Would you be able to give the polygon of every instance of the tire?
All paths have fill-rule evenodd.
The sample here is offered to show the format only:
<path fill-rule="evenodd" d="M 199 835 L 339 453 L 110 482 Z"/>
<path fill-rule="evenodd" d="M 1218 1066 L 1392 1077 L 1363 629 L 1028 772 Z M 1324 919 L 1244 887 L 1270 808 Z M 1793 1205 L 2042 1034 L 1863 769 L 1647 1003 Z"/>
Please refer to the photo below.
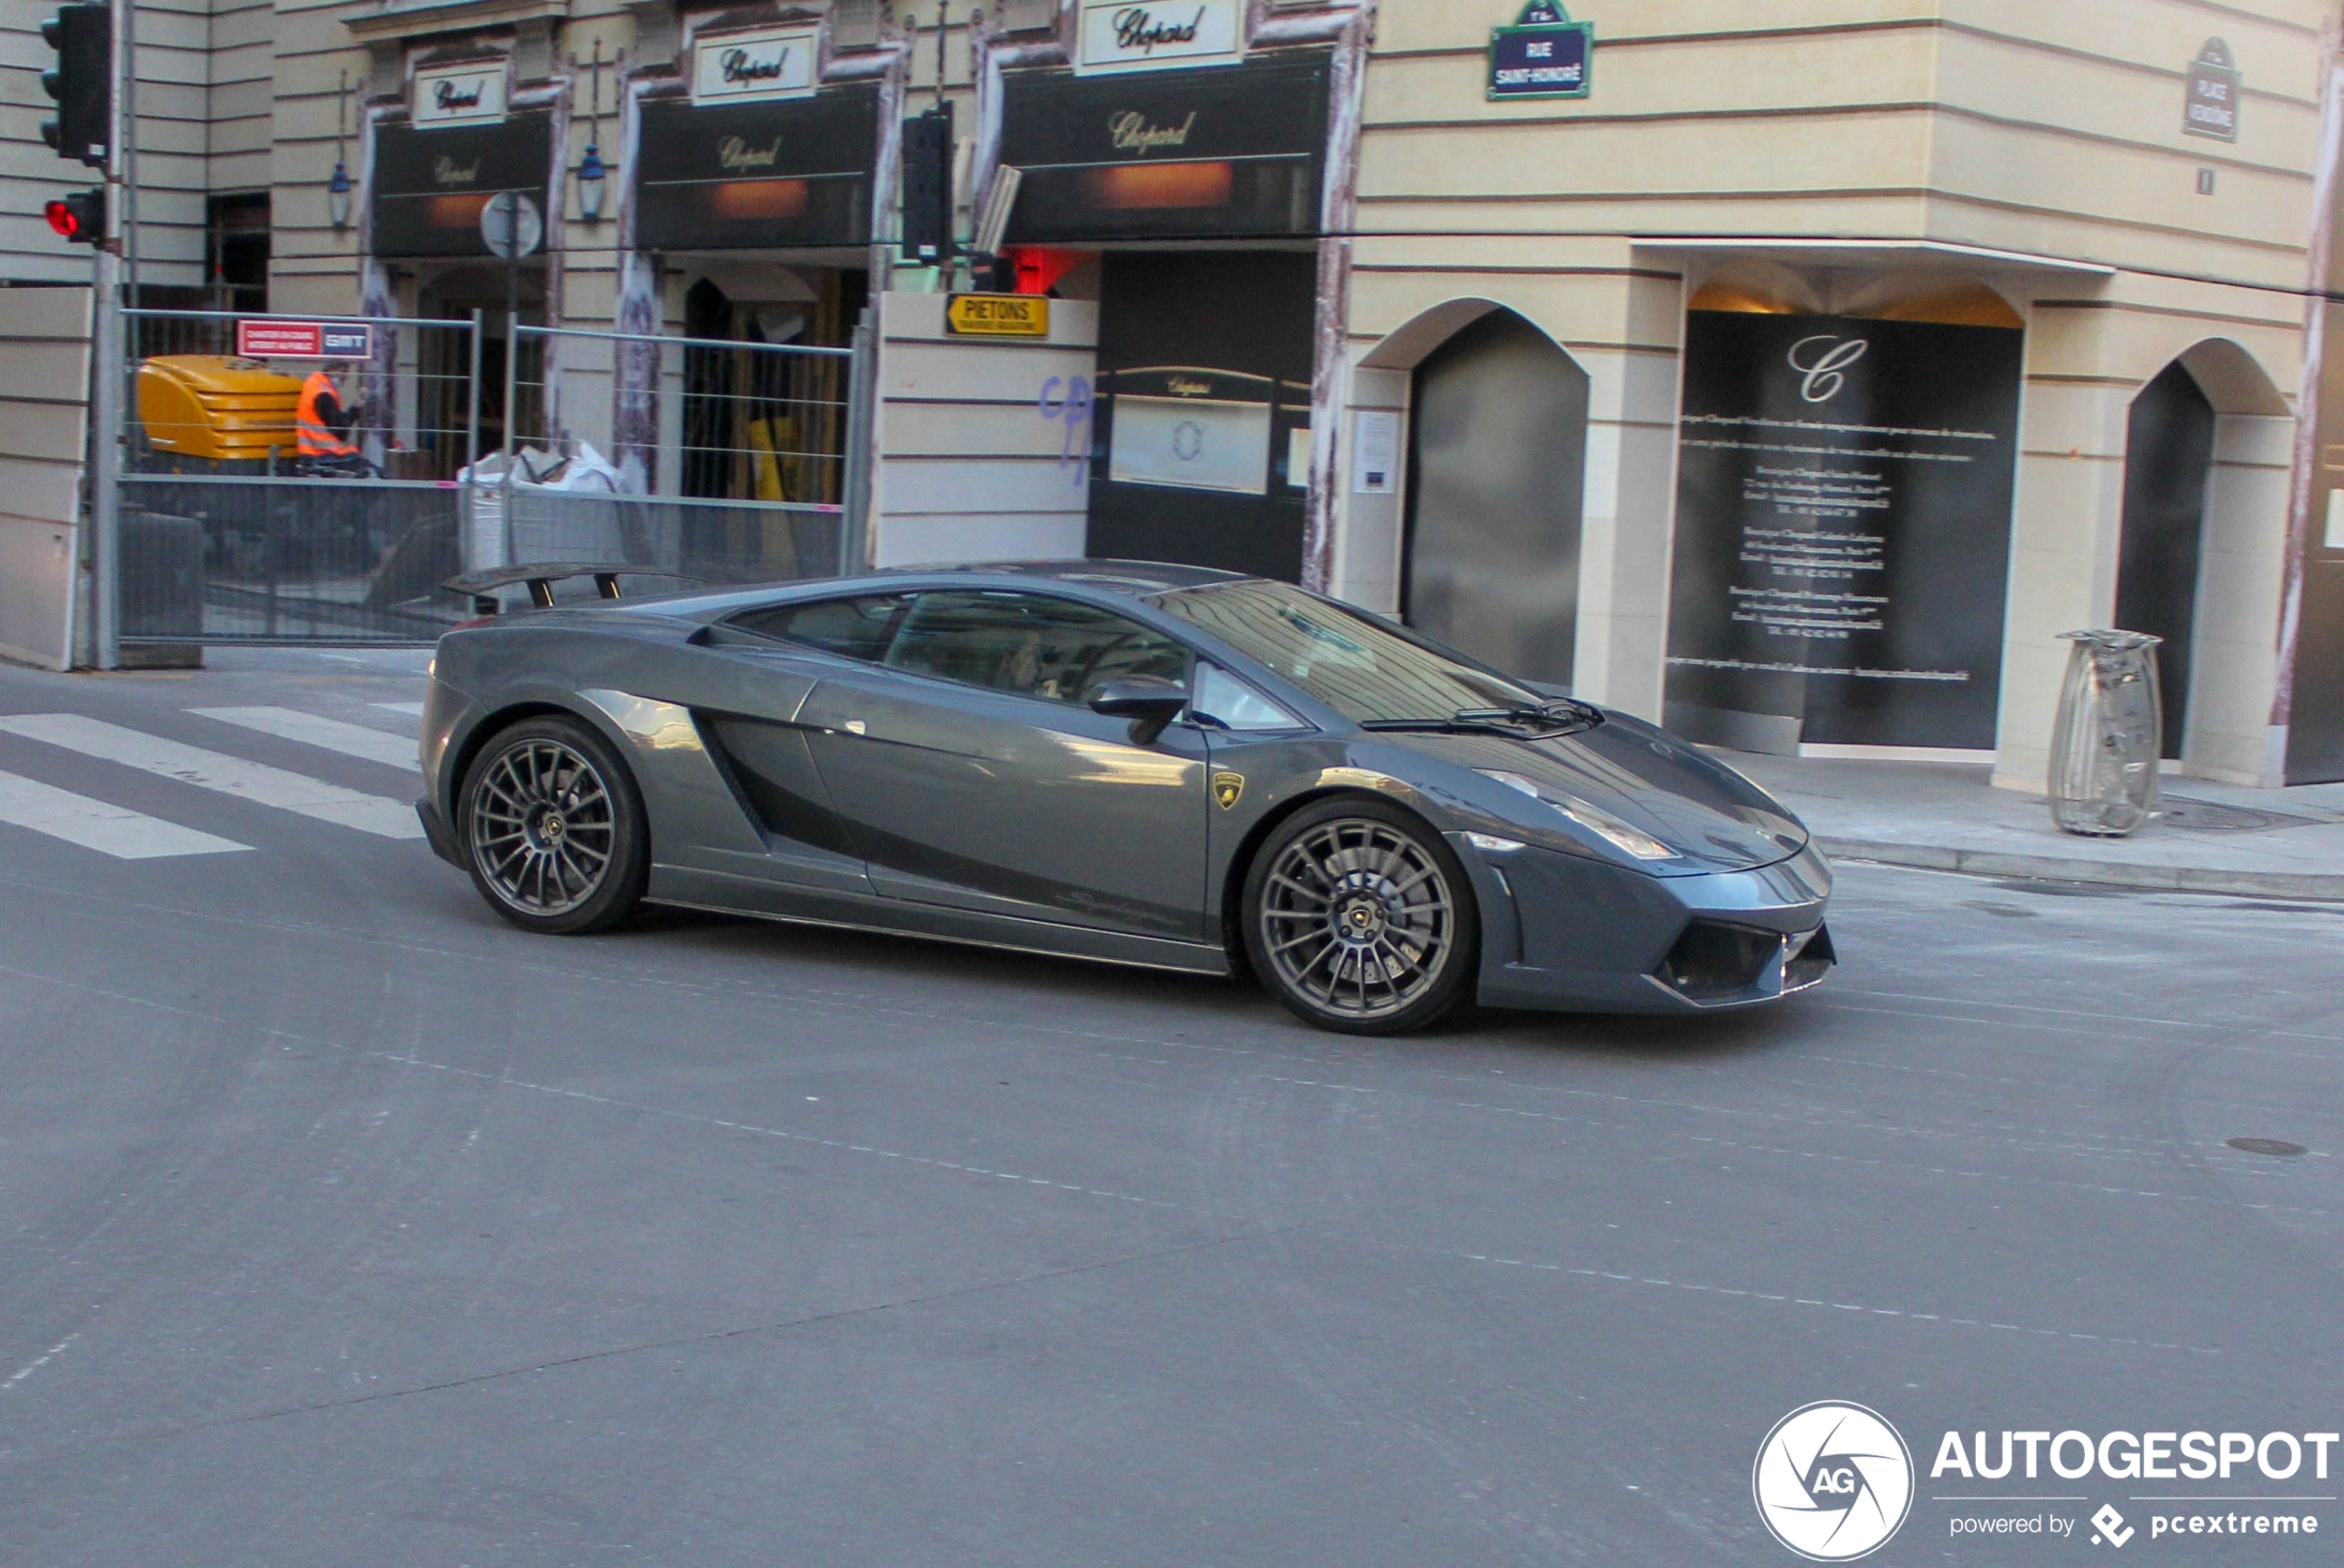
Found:
<path fill-rule="evenodd" d="M 1279 826 L 1254 856 L 1242 892 L 1243 937 L 1253 971 L 1286 1007 L 1313 1025 L 1353 1035 L 1391 1035 L 1427 1027 L 1449 1012 L 1464 998 L 1478 966 L 1477 906 L 1465 869 L 1442 838 L 1414 814 L 1379 800 L 1343 796 L 1303 808 Z"/>
<path fill-rule="evenodd" d="M 649 834 L 640 792 L 626 763 L 600 735 L 575 718 L 542 715 L 520 721 L 494 735 L 467 767 L 458 799 L 458 834 L 475 889 L 497 914 L 524 930 L 570 936 L 606 929 L 627 919 L 640 905 L 649 875 Z"/>

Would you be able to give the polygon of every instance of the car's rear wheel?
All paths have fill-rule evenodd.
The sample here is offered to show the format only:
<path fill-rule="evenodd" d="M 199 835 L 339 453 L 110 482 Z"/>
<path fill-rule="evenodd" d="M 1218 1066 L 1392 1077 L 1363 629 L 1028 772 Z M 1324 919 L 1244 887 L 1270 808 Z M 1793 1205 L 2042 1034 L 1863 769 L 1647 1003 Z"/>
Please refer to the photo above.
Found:
<path fill-rule="evenodd" d="M 1244 937 L 1254 971 L 1287 1008 L 1319 1027 L 1356 1034 L 1392 1034 L 1425 1027 L 1447 1013 L 1462 999 L 1477 962 L 1478 935 L 1474 893 L 1457 857 L 1437 832 L 1411 813 L 1379 801 L 1338 798 L 1299 811 L 1277 829 L 1252 861 L 1244 892 Z"/>
<path fill-rule="evenodd" d="M 640 794 L 626 763 L 598 734 L 576 719 L 548 715 L 523 720 L 496 734 L 472 760 L 461 787 L 460 829 L 472 881 L 498 914 L 523 928 L 548 934 L 575 934 L 608 928 L 625 919 L 640 904 L 648 876 L 648 834 Z"/>

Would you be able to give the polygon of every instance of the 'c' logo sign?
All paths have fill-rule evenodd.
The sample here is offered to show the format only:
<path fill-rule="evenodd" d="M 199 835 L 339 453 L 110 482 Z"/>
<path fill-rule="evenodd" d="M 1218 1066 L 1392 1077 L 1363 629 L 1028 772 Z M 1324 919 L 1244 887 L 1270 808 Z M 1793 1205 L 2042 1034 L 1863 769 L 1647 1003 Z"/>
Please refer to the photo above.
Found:
<path fill-rule="evenodd" d="M 1801 374 L 1800 394 L 1803 400 L 1813 404 L 1827 401 L 1841 390 L 1845 383 L 1844 371 L 1866 354 L 1870 341 L 1819 335 L 1801 339 L 1792 345 L 1786 358 L 1790 367 Z"/>

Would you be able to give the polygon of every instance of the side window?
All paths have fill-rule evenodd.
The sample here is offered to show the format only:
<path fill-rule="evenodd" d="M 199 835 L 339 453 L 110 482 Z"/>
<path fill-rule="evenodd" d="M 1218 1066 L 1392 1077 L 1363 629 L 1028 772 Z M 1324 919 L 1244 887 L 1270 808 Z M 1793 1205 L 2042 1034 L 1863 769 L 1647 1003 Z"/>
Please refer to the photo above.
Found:
<path fill-rule="evenodd" d="M 800 644 L 842 656 L 868 662 L 877 660 L 886 649 L 888 640 L 909 600 L 906 594 L 816 601 L 747 612 L 732 618 L 732 624 L 757 634 Z"/>
<path fill-rule="evenodd" d="M 1082 703 L 1103 681 L 1131 676 L 1154 676 L 1178 682 L 1186 679 L 1189 654 L 1179 642 L 1108 611 L 1073 601 L 1017 592 L 941 591 L 919 594 L 885 655 L 889 666 L 974 686 L 1070 703 Z"/>
<path fill-rule="evenodd" d="M 1307 727 L 1300 720 L 1246 684 L 1209 663 L 1199 663 L 1191 712 L 1197 719 L 1233 731 L 1275 731 Z"/>

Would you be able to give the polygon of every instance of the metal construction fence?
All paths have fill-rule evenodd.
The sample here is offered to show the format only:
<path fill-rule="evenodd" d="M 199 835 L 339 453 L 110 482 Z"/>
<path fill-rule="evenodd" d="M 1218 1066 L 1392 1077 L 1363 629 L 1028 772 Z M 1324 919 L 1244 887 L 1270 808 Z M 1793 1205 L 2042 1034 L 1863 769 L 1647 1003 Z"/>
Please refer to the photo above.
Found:
<path fill-rule="evenodd" d="M 185 311 L 126 311 L 124 469 L 121 484 L 122 636 L 154 642 L 424 642 L 472 612 L 471 600 L 441 586 L 458 574 L 535 561 L 591 562 L 727 583 L 838 575 L 849 564 L 851 504 L 859 481 L 855 351 L 518 326 L 504 339 L 484 334 L 483 321 L 357 317 L 374 328 L 373 354 L 341 377 L 356 458 L 318 461 L 297 452 L 292 415 L 308 365 L 237 359 L 235 315 Z"/>

